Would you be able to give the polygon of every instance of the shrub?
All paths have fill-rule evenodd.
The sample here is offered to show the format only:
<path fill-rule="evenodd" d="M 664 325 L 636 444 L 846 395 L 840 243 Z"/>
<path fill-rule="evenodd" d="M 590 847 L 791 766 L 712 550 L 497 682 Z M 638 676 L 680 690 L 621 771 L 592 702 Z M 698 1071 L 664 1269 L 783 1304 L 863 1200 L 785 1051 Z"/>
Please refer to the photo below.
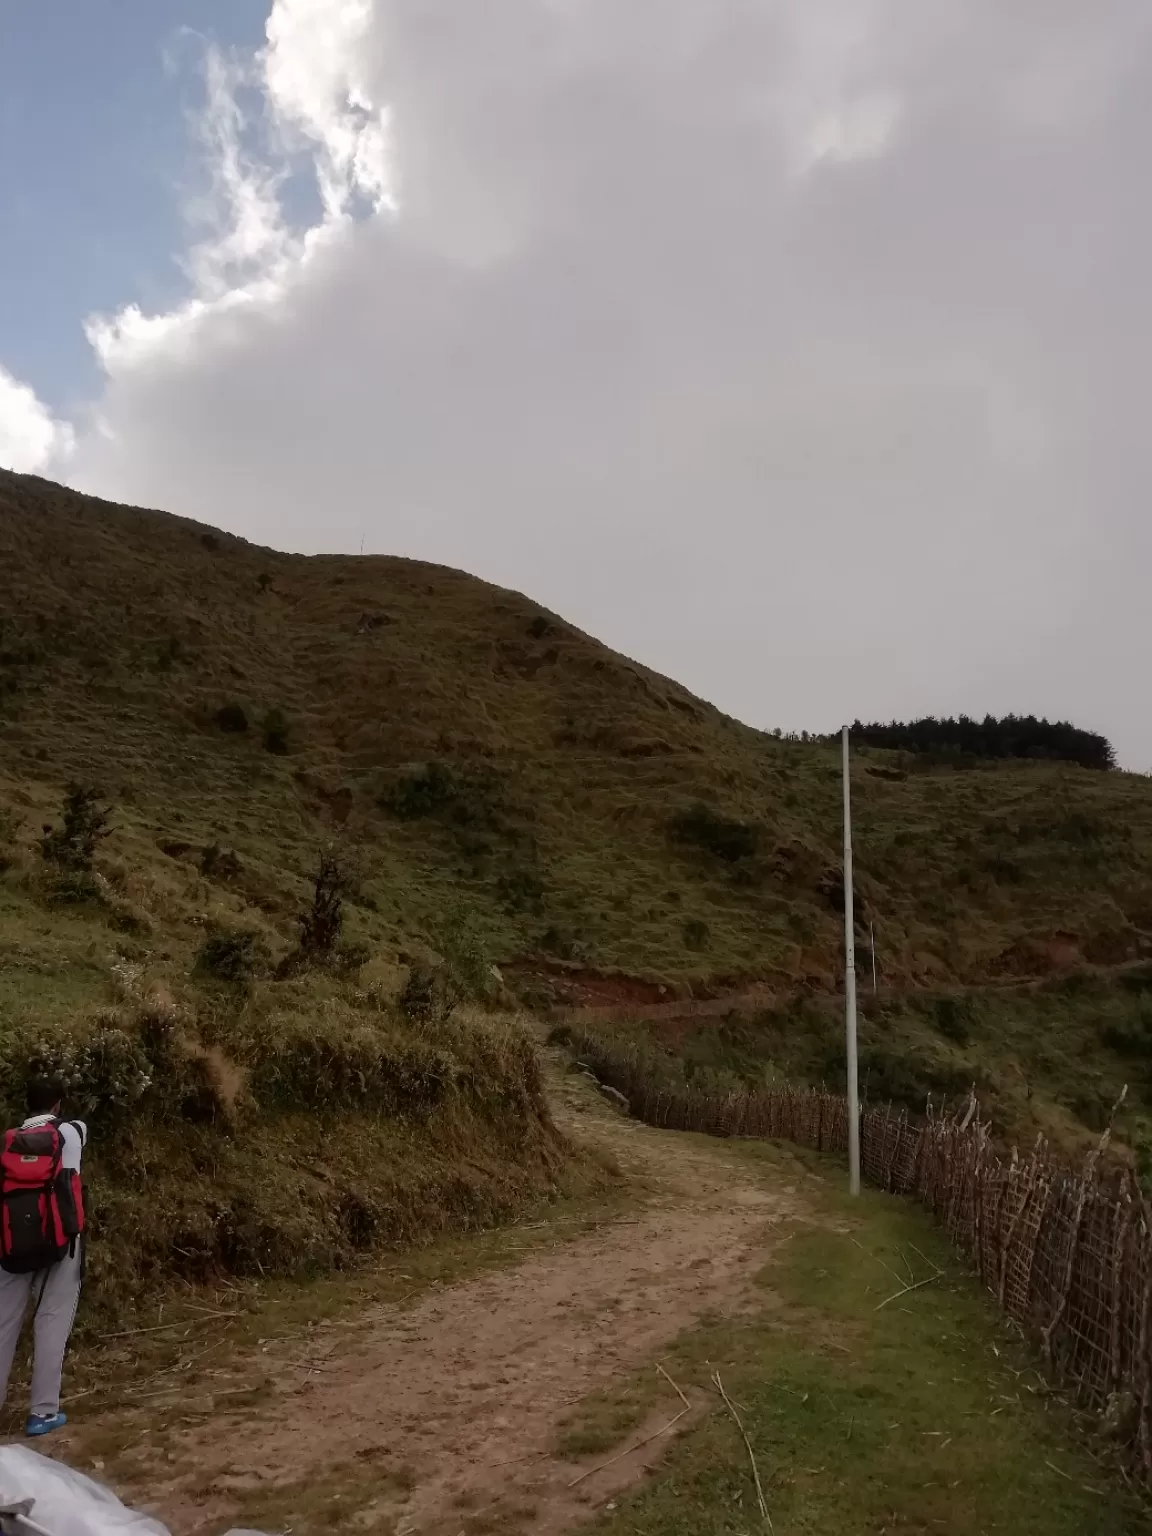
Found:
<path fill-rule="evenodd" d="M 39 845 L 43 859 L 60 870 L 75 873 L 86 873 L 92 870 L 95 854 L 100 842 L 109 835 L 110 807 L 101 805 L 99 791 L 93 787 L 73 782 L 69 785 L 63 802 L 60 826 L 45 826 Z"/>
<path fill-rule="evenodd" d="M 404 821 L 433 815 L 449 806 L 456 796 L 456 783 L 450 768 L 444 763 L 435 761 L 415 767 L 401 776 L 380 798 L 380 806 Z"/>
<path fill-rule="evenodd" d="M 457 825 L 501 829 L 504 825 L 501 809 L 502 792 L 499 780 L 493 773 L 478 769 L 460 770 L 445 762 L 434 760 L 427 763 L 412 765 L 378 798 L 379 806 L 402 820 L 437 817 Z"/>
<path fill-rule="evenodd" d="M 13 809 L 6 807 L 0 807 L 0 874 L 11 866 L 14 861 L 17 836 L 23 821 Z"/>
<path fill-rule="evenodd" d="M 541 949 L 561 959 L 572 960 L 577 952 L 577 942 L 573 935 L 567 930 L 553 925 L 548 927 L 541 936 L 539 942 Z"/>
<path fill-rule="evenodd" d="M 460 999 L 442 968 L 425 961 L 413 961 L 399 999 L 401 1009 L 407 1018 L 418 1023 L 443 1023 L 447 1021 Z"/>
<path fill-rule="evenodd" d="M 522 869 L 515 869 L 502 874 L 497 882 L 497 889 L 506 911 L 512 913 L 525 911 L 538 914 L 542 911 L 545 892 L 543 882 L 533 871 Z"/>
<path fill-rule="evenodd" d="M 929 1096 L 951 1102 L 971 1087 L 972 1072 L 962 1066 L 954 1067 L 910 1049 L 902 1049 L 890 1042 L 861 1046 L 859 1060 L 862 1091 L 866 1098 L 874 1102 L 888 1101 L 917 1113 L 922 1113 Z"/>
<path fill-rule="evenodd" d="M 685 921 L 683 925 L 683 935 L 685 946 L 694 951 L 702 951 L 708 947 L 710 940 L 710 931 L 708 923 L 700 919 L 692 918 Z"/>
<path fill-rule="evenodd" d="M 266 750 L 276 755 L 286 755 L 289 750 L 289 723 L 283 711 L 277 707 L 267 711 L 261 723 L 261 731 L 263 744 Z"/>
<path fill-rule="evenodd" d="M 249 723 L 246 711 L 240 704 L 233 702 L 224 705 L 217 710 L 214 717 L 215 722 L 221 731 L 228 733 L 246 733 L 249 727 Z"/>
<path fill-rule="evenodd" d="M 225 883 L 239 877 L 243 872 L 243 866 L 237 854 L 232 850 L 225 850 L 216 842 L 203 848 L 198 865 L 200 872 L 205 878 Z"/>
<path fill-rule="evenodd" d="M 91 871 L 51 867 L 45 871 L 45 877 L 40 883 L 40 895 L 48 905 L 82 905 L 90 903 L 102 903 L 104 892 Z"/>
<path fill-rule="evenodd" d="M 434 940 L 446 966 L 458 982 L 464 997 L 481 1000 L 490 992 L 492 981 L 492 963 L 473 913 L 462 907 L 448 912 L 434 932 Z"/>
<path fill-rule="evenodd" d="M 195 965 L 197 970 L 218 980 L 234 985 L 247 986 L 267 961 L 267 951 L 260 936 L 252 931 L 222 929 L 208 935 L 198 949 Z"/>
<path fill-rule="evenodd" d="M 733 862 L 754 856 L 760 846 L 761 828 L 751 823 L 725 817 L 703 802 L 696 802 L 693 806 L 677 814 L 669 823 L 672 839 L 679 843 L 698 847 L 726 861 Z"/>
<path fill-rule="evenodd" d="M 490 960 L 472 914 L 462 909 L 450 912 L 433 934 L 440 958 L 439 963 L 429 960 L 414 960 L 401 995 L 400 1006 L 407 1017 L 419 1022 L 445 1023 L 460 1004 L 468 1000 L 483 1000 L 491 991 L 494 979 Z"/>
<path fill-rule="evenodd" d="M 300 948 L 307 956 L 320 957 L 330 955 L 336 948 L 343 927 L 343 897 L 346 879 L 334 854 L 325 852 L 321 857 L 314 883 L 311 905 L 300 918 Z"/>
<path fill-rule="evenodd" d="M 300 933 L 296 958 L 299 963 L 325 963 L 335 957 L 343 926 L 343 902 L 348 880 L 335 853 L 328 850 L 322 853 L 314 880 L 311 902 L 298 919 Z"/>
<path fill-rule="evenodd" d="M 963 1046 L 968 1044 L 971 1036 L 971 1004 L 969 1000 L 955 997 L 944 997 L 936 1000 L 932 1006 L 934 1023 L 940 1034 L 957 1045 Z"/>
<path fill-rule="evenodd" d="M 5 1112 L 12 1116 L 22 1104 L 27 1081 L 36 1076 L 58 1077 L 63 1087 L 65 1107 L 70 1114 L 99 1117 L 102 1140 L 150 1112 L 179 1114 L 179 1093 L 172 1067 L 175 1061 L 171 1031 L 165 1020 L 149 1037 L 118 1011 L 106 1011 L 63 1033 L 36 1027 L 25 1032 L 17 1029 L 6 1034 L 0 1048 L 0 1098 Z M 156 1095 L 153 1091 L 162 1076 L 176 1092 Z M 141 1019 L 153 1019 L 151 1009 L 142 1011 Z"/>
<path fill-rule="evenodd" d="M 66 1100 L 80 1113 L 91 1113 L 99 1108 L 123 1111 L 140 1102 L 153 1080 L 150 1065 L 140 1042 L 114 1020 L 98 1022 L 97 1027 L 85 1037 L 45 1042 L 38 1057 L 31 1058 L 29 1075 L 57 1076 L 64 1088 Z"/>
<path fill-rule="evenodd" d="M 1127 1057 L 1152 1059 L 1152 999 L 1141 998 L 1138 1008 L 1130 1017 L 1105 1023 L 1099 1027 L 1100 1038 L 1104 1044 L 1119 1054 Z"/>
<path fill-rule="evenodd" d="M 171 636 L 160 646 L 154 665 L 156 670 L 162 672 L 171 671 L 174 665 L 182 656 L 182 646 L 179 637 Z"/>

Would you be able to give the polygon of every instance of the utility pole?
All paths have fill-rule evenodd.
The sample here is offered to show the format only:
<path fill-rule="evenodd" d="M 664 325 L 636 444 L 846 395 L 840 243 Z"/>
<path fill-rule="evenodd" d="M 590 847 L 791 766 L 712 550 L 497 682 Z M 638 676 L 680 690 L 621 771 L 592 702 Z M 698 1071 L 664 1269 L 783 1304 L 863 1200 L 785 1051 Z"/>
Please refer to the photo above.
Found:
<path fill-rule="evenodd" d="M 854 896 L 852 850 L 849 749 L 849 727 L 845 725 L 842 732 L 844 837 L 845 986 L 845 1003 L 850 1193 L 856 1197 L 860 1191 L 860 1150 L 854 920 Z"/>

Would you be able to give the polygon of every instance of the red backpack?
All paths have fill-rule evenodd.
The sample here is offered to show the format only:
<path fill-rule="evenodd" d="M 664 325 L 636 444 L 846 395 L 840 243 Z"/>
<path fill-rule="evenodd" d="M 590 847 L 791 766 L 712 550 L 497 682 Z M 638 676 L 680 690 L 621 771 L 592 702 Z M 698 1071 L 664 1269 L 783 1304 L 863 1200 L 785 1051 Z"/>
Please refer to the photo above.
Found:
<path fill-rule="evenodd" d="M 62 1167 L 63 1142 L 62 1125 L 71 1123 L 53 1119 L 37 1127 L 5 1130 L 0 1145 L 0 1269 L 18 1275 L 42 1270 L 75 1253 L 78 1240 L 85 1229 L 83 1193 L 79 1171 Z"/>

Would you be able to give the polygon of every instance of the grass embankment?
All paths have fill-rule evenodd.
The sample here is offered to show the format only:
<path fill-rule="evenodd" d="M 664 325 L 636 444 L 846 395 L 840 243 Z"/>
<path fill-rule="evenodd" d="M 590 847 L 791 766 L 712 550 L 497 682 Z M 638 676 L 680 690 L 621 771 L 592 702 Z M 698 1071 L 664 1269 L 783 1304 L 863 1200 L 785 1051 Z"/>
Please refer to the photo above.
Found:
<path fill-rule="evenodd" d="M 754 1160 L 773 1178 L 783 1164 L 808 1171 L 803 1192 L 819 1206 L 820 1225 L 795 1225 L 759 1277 L 751 1304 L 729 1318 L 716 1318 L 680 1340 L 664 1364 L 704 1417 L 670 1448 L 654 1480 L 604 1513 L 593 1528 L 605 1536 L 747 1536 L 762 1530 L 747 1450 L 711 1379 L 716 1371 L 737 1408 L 755 1455 L 775 1536 L 871 1536 L 937 1532 L 957 1536 L 1129 1536 L 1146 1530 L 1147 1515 L 1110 1467 L 1107 1443 L 1080 1435 L 1071 1406 L 1048 1390 L 1032 1355 L 1002 1322 L 991 1301 L 958 1266 L 943 1236 L 906 1203 L 868 1191 L 855 1203 L 842 1194 L 840 1174 L 816 1156 L 745 1143 L 731 1153 Z M 653 1371 L 618 1391 L 600 1396 L 576 1409 L 562 1440 L 566 1453 L 602 1457 L 627 1444 L 628 1433 L 663 1404 L 670 1419 L 680 1405 L 668 1383 Z"/>
<path fill-rule="evenodd" d="M 3 976 L 8 1009 L 0 1042 L 0 1114 L 8 1124 L 21 1118 L 23 1085 L 32 1070 L 56 1071 L 67 1083 L 66 1111 L 87 1118 L 91 1137 L 85 1168 L 93 1230 L 81 1330 L 106 1331 L 177 1283 L 210 1284 L 222 1277 L 314 1276 L 352 1264 L 376 1249 L 489 1226 L 547 1195 L 597 1186 L 609 1174 L 569 1145 L 550 1120 L 534 1049 L 518 1023 L 471 1011 L 434 1026 L 407 1019 L 368 967 L 353 976 L 313 969 L 279 979 L 269 973 L 236 986 L 198 979 L 176 925 L 142 956 L 138 938 L 126 954 L 111 910 L 97 902 L 63 911 L 43 906 L 11 871 L 0 887 L 9 948 L 21 957 Z"/>

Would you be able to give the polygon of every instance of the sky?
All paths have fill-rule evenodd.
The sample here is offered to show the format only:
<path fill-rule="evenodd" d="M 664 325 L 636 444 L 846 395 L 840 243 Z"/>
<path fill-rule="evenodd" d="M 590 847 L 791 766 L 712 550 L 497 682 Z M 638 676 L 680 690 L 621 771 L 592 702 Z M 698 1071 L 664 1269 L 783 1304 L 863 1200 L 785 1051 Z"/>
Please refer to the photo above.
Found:
<path fill-rule="evenodd" d="M 1110 736 L 1125 767 L 1152 770 L 1149 453 L 1152 221 L 1145 162 L 1152 137 L 1152 6 L 1127 0 L 521 0 L 0 0 L 0 462 L 109 498 L 186 514 L 280 549 L 388 552 L 441 561 L 518 590 L 757 727 L 830 730 L 844 720 L 1013 711 L 1067 719 Z"/>

